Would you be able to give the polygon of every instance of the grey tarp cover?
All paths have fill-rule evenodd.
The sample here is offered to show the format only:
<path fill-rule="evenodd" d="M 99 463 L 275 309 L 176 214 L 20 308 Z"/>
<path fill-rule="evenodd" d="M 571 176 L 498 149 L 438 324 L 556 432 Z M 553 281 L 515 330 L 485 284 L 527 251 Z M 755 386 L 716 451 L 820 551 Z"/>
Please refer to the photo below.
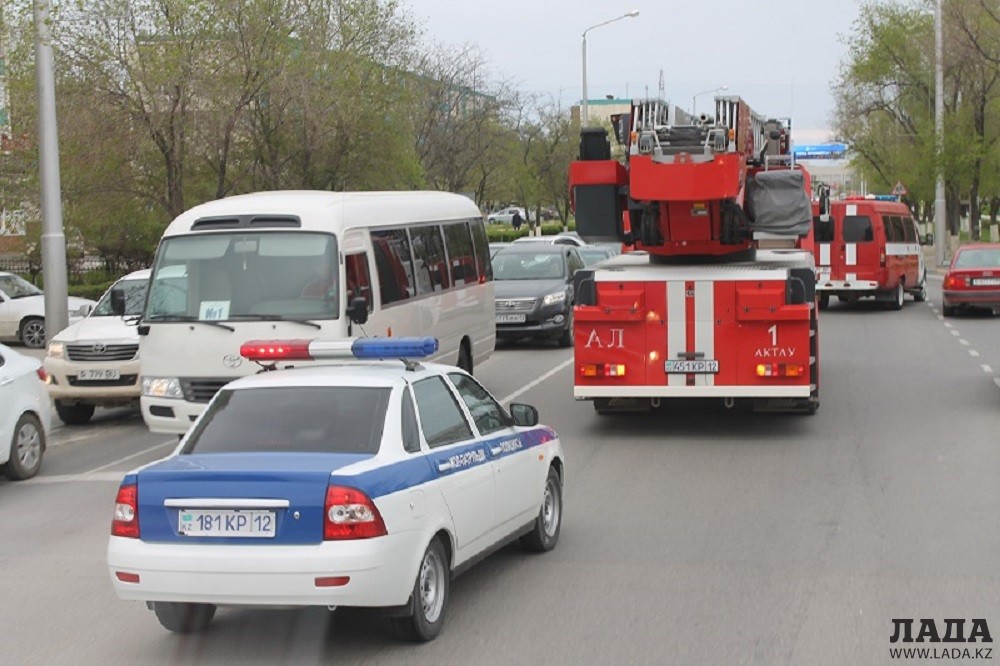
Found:
<path fill-rule="evenodd" d="M 754 231 L 791 236 L 799 236 L 808 233 L 812 219 L 812 209 L 809 196 L 804 189 L 803 173 L 799 170 L 779 170 L 758 172 L 754 178 L 749 179 L 747 187 L 747 209 Z"/>

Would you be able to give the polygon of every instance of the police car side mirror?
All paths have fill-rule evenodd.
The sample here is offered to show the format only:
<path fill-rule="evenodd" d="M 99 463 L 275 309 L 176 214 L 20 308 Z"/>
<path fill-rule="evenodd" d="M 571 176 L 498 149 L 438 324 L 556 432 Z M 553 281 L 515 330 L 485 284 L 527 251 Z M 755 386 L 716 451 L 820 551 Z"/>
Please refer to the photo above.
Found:
<path fill-rule="evenodd" d="M 362 325 L 367 322 L 368 316 L 368 310 L 367 299 L 362 296 L 354 296 L 350 301 L 348 309 L 348 315 L 352 322 L 356 324 Z"/>
<path fill-rule="evenodd" d="M 112 311 L 115 316 L 124 316 L 126 310 L 125 293 L 123 289 L 115 286 L 111 291 L 111 307 Z"/>
<path fill-rule="evenodd" d="M 928 233 L 923 237 L 921 245 L 927 245 L 929 246 L 934 244 L 934 236 L 932 233 Z"/>
<path fill-rule="evenodd" d="M 530 405 L 518 403 L 512 403 L 510 406 L 510 413 L 515 425 L 519 426 L 530 427 L 538 424 L 538 412 L 536 408 Z"/>

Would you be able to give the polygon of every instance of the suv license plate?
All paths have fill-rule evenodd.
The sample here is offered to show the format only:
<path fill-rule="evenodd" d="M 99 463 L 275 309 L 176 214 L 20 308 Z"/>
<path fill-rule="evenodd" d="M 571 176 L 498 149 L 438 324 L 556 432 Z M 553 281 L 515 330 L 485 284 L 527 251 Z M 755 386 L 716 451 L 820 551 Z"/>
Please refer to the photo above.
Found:
<path fill-rule="evenodd" d="M 496 323 L 526 323 L 526 314 L 496 314 Z"/>
<path fill-rule="evenodd" d="M 77 375 L 77 381 L 103 381 L 116 380 L 120 379 L 121 374 L 119 369 L 80 369 Z"/>
<path fill-rule="evenodd" d="M 665 372 L 669 374 L 713 374 L 719 372 L 719 362 L 716 360 L 702 359 L 700 360 L 667 360 L 665 363 Z"/>

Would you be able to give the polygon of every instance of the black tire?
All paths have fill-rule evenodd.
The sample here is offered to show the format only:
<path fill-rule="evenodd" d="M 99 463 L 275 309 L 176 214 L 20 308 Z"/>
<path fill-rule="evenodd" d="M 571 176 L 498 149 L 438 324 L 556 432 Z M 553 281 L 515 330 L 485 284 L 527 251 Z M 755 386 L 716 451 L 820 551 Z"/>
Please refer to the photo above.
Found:
<path fill-rule="evenodd" d="M 573 339 L 574 335 L 573 328 L 573 317 L 571 310 L 567 316 L 566 326 L 557 341 L 559 347 L 563 348 L 567 348 L 573 345 L 574 340 Z"/>
<path fill-rule="evenodd" d="M 917 289 L 912 292 L 912 295 L 915 302 L 924 302 L 926 299 L 926 281 L 927 279 L 926 270 L 925 270 L 922 277 Z"/>
<path fill-rule="evenodd" d="M 521 537 L 520 542 L 525 549 L 534 552 L 546 552 L 552 550 L 557 544 L 561 529 L 561 521 L 563 512 L 562 495 L 562 483 L 558 471 L 553 467 L 549 467 L 542 504 L 531 532 Z"/>
<path fill-rule="evenodd" d="M 957 313 L 957 307 L 953 306 L 943 305 L 942 312 L 944 317 L 954 317 Z"/>
<path fill-rule="evenodd" d="M 56 399 L 55 405 L 58 416 L 66 425 L 83 425 L 89 422 L 93 415 L 95 410 L 94 405 L 90 405 L 79 403 L 67 403 Z"/>
<path fill-rule="evenodd" d="M 40 469 L 45 448 L 45 435 L 40 422 L 34 414 L 26 413 L 21 415 L 14 428 L 14 433 L 10 445 L 10 455 L 8 461 L 4 466 L 4 473 L 11 480 L 24 480 L 34 477 Z"/>
<path fill-rule="evenodd" d="M 457 367 L 472 375 L 473 373 L 473 360 L 467 344 L 464 343 L 460 345 Z"/>
<path fill-rule="evenodd" d="M 216 606 L 212 604 L 165 602 L 153 602 L 153 610 L 158 620 L 163 627 L 172 632 L 181 634 L 196 633 L 200 632 L 207 628 L 213 618 L 216 611 Z"/>
<path fill-rule="evenodd" d="M 439 539 L 435 537 L 429 544 L 421 560 L 412 592 L 412 615 L 390 619 L 398 636 L 405 640 L 417 642 L 431 641 L 439 635 L 444 623 L 448 605 L 450 589 L 450 566 L 444 546 Z"/>
<path fill-rule="evenodd" d="M 818 296 L 818 306 L 820 310 L 824 310 L 828 309 L 830 300 L 830 293 L 823 293 Z"/>
<path fill-rule="evenodd" d="M 23 345 L 29 348 L 36 349 L 40 349 L 45 347 L 45 323 L 43 318 L 35 317 L 29 317 L 22 321 L 18 332 L 19 338 Z"/>

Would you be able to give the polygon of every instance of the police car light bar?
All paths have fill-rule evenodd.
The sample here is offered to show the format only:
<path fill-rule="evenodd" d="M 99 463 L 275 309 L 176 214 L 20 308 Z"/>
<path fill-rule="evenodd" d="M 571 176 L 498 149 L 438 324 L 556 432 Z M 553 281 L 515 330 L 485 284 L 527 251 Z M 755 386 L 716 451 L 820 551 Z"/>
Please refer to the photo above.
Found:
<path fill-rule="evenodd" d="M 244 343 L 240 349 L 240 355 L 249 360 L 260 362 L 283 360 L 365 359 L 408 358 L 424 358 L 436 352 L 440 345 L 435 337 L 401 337 L 399 338 L 369 338 L 349 340 L 308 340 L 304 339 L 282 340 L 255 340 Z"/>

